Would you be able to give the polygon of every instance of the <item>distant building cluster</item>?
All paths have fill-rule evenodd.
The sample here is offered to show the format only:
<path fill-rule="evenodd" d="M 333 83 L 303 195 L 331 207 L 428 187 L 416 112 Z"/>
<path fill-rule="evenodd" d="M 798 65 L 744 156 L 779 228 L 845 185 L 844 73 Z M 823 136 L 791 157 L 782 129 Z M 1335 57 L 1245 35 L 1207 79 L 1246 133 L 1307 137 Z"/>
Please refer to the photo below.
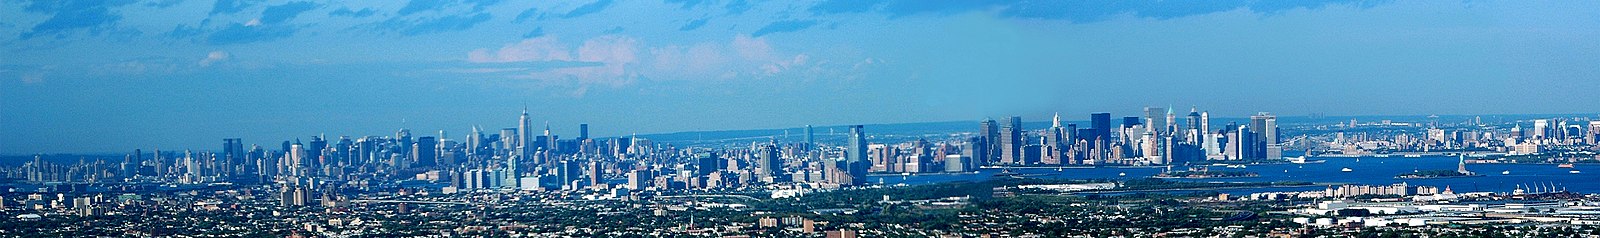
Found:
<path fill-rule="evenodd" d="M 1330 126 L 1316 126 L 1304 128 L 1309 144 L 1307 149 L 1318 151 L 1322 154 L 1345 155 L 1363 155 L 1399 153 L 1460 152 L 1514 156 L 1553 156 L 1572 160 L 1593 158 L 1592 153 L 1574 154 L 1569 152 L 1593 151 L 1600 143 L 1600 121 L 1587 118 L 1552 118 L 1494 122 L 1485 122 L 1481 116 L 1458 122 L 1441 121 L 1438 116 L 1430 116 L 1426 122 L 1397 122 L 1388 120 L 1361 122 L 1353 119 L 1348 122 Z"/>

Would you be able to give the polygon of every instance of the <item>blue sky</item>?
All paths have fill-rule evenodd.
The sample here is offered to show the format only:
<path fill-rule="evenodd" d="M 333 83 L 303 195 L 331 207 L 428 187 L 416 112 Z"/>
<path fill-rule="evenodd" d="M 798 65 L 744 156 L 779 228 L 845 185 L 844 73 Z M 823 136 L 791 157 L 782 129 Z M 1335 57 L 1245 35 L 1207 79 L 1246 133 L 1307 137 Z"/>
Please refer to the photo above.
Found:
<path fill-rule="evenodd" d="M 1593 112 L 1600 66 L 1600 1 L 928 1 L 906 0 L 825 1 L 544 1 L 444 0 L 314 2 L 229 0 L 92 1 L 0 1 L 0 118 L 0 154 L 128 151 L 136 148 L 215 149 L 223 138 L 240 137 L 252 145 L 317 135 L 391 135 L 400 127 L 430 135 L 441 129 L 459 137 L 475 125 L 493 129 L 512 126 L 524 105 L 559 134 L 576 134 L 576 123 L 590 123 L 596 136 L 699 130 L 768 128 L 819 125 L 965 120 L 1013 115 L 1042 120 L 1055 111 L 1075 120 L 1100 110 L 1128 116 L 1146 105 L 1204 108 L 1220 116 L 1240 116 L 1266 110 L 1283 115 L 1468 114 Z"/>

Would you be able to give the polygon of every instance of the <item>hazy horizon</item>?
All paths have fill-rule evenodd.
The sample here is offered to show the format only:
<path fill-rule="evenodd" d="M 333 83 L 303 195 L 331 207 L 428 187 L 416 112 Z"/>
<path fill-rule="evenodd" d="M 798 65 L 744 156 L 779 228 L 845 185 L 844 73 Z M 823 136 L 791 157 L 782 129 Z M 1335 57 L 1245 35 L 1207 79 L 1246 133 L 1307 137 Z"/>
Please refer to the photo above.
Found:
<path fill-rule="evenodd" d="M 1287 117 L 1314 114 L 1385 115 L 1554 114 L 1590 111 L 1600 95 L 1592 92 L 1600 61 L 1599 2 L 1452 1 L 1207 1 L 1183 2 L 835 1 L 589 1 L 523 2 L 488 0 L 359 1 L 335 3 L 177 0 L 173 1 L 0 1 L 0 53 L 0 139 L 0 154 L 117 152 L 141 148 L 213 148 L 224 138 L 243 138 L 251 144 L 317 135 L 391 135 L 401 127 L 426 136 L 443 129 L 458 137 L 478 125 L 489 131 L 512 125 L 526 105 L 536 125 L 548 122 L 557 134 L 572 136 L 578 123 L 588 123 L 596 136 L 836 125 L 965 121 L 1016 114 L 1032 122 L 1059 111 L 1067 120 L 1083 120 L 1092 111 L 1134 116 L 1144 105 L 1208 110 L 1216 117 L 1241 117 L 1263 111 Z"/>

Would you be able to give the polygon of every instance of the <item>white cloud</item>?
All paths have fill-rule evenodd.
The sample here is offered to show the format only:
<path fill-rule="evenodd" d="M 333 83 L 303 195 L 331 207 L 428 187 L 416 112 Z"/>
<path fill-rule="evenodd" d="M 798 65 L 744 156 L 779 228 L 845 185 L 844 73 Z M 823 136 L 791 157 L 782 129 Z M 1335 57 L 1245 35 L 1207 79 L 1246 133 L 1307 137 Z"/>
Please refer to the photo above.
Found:
<path fill-rule="evenodd" d="M 227 52 L 218 50 L 219 51 L 213 51 L 208 53 L 206 57 L 199 61 L 198 64 L 202 67 L 208 67 L 219 62 L 226 61 L 231 59 L 231 54 Z"/>
<path fill-rule="evenodd" d="M 482 63 L 485 62 L 517 62 L 540 61 L 571 61 L 572 59 L 568 49 L 563 45 L 553 36 L 546 36 L 522 40 L 519 42 L 507 45 L 493 51 L 483 48 L 477 49 L 469 53 L 469 61 Z"/>
<path fill-rule="evenodd" d="M 597 65 L 587 64 L 576 64 L 568 66 L 559 66 L 543 70 L 532 69 L 529 73 L 518 77 L 534 79 L 559 80 L 573 79 L 585 84 L 604 84 L 618 86 L 628 83 L 627 79 L 635 75 L 629 70 L 638 60 L 639 41 L 631 37 L 610 35 L 588 39 L 575 49 L 570 49 L 553 36 L 546 36 L 528 39 L 493 50 L 482 48 L 468 52 L 468 61 L 483 63 L 533 62 L 576 62 L 597 63 Z"/>
<path fill-rule="evenodd" d="M 789 54 L 777 52 L 766 40 L 742 35 L 735 36 L 727 41 L 709 41 L 683 45 L 650 46 L 638 39 L 622 35 L 604 35 L 587 39 L 574 48 L 552 36 L 544 36 L 522 40 L 496 48 L 480 48 L 468 52 L 468 61 L 476 63 L 506 63 L 527 62 L 549 67 L 529 67 L 526 74 L 513 74 L 515 78 L 539 79 L 548 83 L 577 82 L 576 88 L 588 90 L 591 85 L 624 86 L 641 77 L 662 80 L 729 80 L 743 78 L 766 78 L 792 76 L 813 77 L 830 75 L 825 61 L 817 61 L 812 55 L 801 53 Z M 862 66 L 858 65 L 843 65 L 841 70 L 853 71 Z M 459 72 L 502 72 L 480 70 Z"/>

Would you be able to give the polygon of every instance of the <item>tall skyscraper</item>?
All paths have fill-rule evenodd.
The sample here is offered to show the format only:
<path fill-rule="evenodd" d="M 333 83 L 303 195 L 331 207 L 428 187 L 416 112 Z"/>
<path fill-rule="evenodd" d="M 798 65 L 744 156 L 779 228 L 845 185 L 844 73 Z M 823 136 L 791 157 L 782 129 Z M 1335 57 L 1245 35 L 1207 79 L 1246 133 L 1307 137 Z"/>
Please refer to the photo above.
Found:
<path fill-rule="evenodd" d="M 1251 153 L 1252 157 L 1247 158 L 1263 159 L 1268 153 L 1268 149 L 1269 145 L 1275 145 L 1279 144 L 1276 123 L 1276 117 L 1267 112 L 1263 112 L 1251 117 L 1250 129 L 1254 136 L 1255 148 L 1255 152 Z"/>
<path fill-rule="evenodd" d="M 852 183 L 857 184 L 865 182 L 867 171 L 871 164 L 867 157 L 867 142 L 863 130 L 863 125 L 850 125 L 849 144 L 848 142 L 846 161 L 848 168 L 848 173 L 851 178 Z"/>
<path fill-rule="evenodd" d="M 579 141 L 583 141 L 589 138 L 589 125 L 585 123 L 579 125 L 579 134 L 578 138 L 575 138 Z"/>
<path fill-rule="evenodd" d="M 985 161 L 979 158 L 985 158 L 989 157 L 988 150 L 990 147 L 987 140 L 980 136 L 969 137 L 966 143 L 962 145 L 962 155 L 968 160 L 965 168 L 970 169 L 978 168 L 985 165 Z"/>
<path fill-rule="evenodd" d="M 1110 123 L 1111 113 L 1093 113 L 1091 116 L 1091 129 L 1096 133 L 1093 135 L 1084 135 L 1084 137 L 1092 137 L 1094 141 L 1104 141 L 1110 139 L 1111 128 Z"/>
<path fill-rule="evenodd" d="M 814 128 L 810 125 L 805 125 L 804 130 L 804 145 L 801 149 L 808 151 L 812 149 L 815 144 L 814 137 Z"/>
<path fill-rule="evenodd" d="M 1001 145 L 1001 162 L 1007 164 L 1022 164 L 1023 160 L 1023 148 L 1026 140 L 1023 136 L 1023 129 L 1020 116 L 1012 116 L 1008 121 L 1007 125 L 1001 129 L 1001 136 L 1000 141 Z"/>
<path fill-rule="evenodd" d="M 437 151 L 438 141 L 435 137 L 429 136 L 425 136 L 423 137 L 419 137 L 412 148 L 412 160 L 414 165 L 420 167 L 430 167 L 436 164 L 438 157 Z"/>
<path fill-rule="evenodd" d="M 306 167 L 309 159 L 303 145 L 298 140 L 289 146 L 289 150 L 284 153 L 289 163 L 281 165 L 289 169 L 279 169 L 285 171 L 291 171 L 290 176 L 306 176 L 304 169 Z"/>
<path fill-rule="evenodd" d="M 1000 147 L 999 151 L 1000 155 L 999 164 L 1017 164 L 1021 162 L 1021 157 L 1020 145 L 1016 142 L 1022 139 L 1015 137 L 1017 130 L 1013 127 L 1009 125 L 1001 128 L 1001 137 L 999 140 Z"/>
<path fill-rule="evenodd" d="M 403 156 L 409 156 L 409 150 L 408 146 L 409 146 L 413 143 L 413 139 L 411 133 L 409 129 L 400 129 L 396 134 L 396 138 L 399 152 Z"/>
<path fill-rule="evenodd" d="M 308 155 L 308 162 L 310 167 L 315 168 L 321 167 L 323 156 L 328 144 L 326 140 L 321 136 L 315 136 L 311 141 L 308 148 L 306 148 Z"/>
<path fill-rule="evenodd" d="M 471 133 L 468 134 L 465 143 L 467 156 L 473 156 L 477 155 L 478 151 L 482 145 L 483 135 L 478 126 L 473 126 Z"/>
<path fill-rule="evenodd" d="M 245 153 L 242 139 L 238 138 L 224 138 L 223 158 L 231 165 L 243 164 L 245 160 Z"/>
<path fill-rule="evenodd" d="M 756 152 L 757 178 L 766 179 L 777 175 L 783 166 L 776 144 L 768 143 L 757 146 Z"/>
<path fill-rule="evenodd" d="M 995 121 L 991 119 L 982 120 L 980 131 L 978 136 L 983 139 L 985 147 L 981 149 L 986 150 L 983 157 L 976 157 L 972 160 L 982 161 L 978 163 L 986 164 L 991 162 L 998 161 L 1000 152 L 999 137 L 1000 133 L 999 128 Z"/>
<path fill-rule="evenodd" d="M 1147 122 L 1146 129 L 1153 131 L 1157 137 L 1169 135 L 1171 133 L 1167 131 L 1168 122 L 1165 117 L 1167 113 L 1165 108 L 1157 107 L 1146 107 L 1145 110 Z"/>
<path fill-rule="evenodd" d="M 520 116 L 517 131 L 518 137 L 512 138 L 515 142 L 515 147 L 509 148 L 516 151 L 517 156 L 527 156 L 532 155 L 535 148 L 529 143 L 532 141 L 533 135 L 531 124 L 531 119 L 526 106 Z M 502 137 L 502 141 L 509 138 Z"/>

